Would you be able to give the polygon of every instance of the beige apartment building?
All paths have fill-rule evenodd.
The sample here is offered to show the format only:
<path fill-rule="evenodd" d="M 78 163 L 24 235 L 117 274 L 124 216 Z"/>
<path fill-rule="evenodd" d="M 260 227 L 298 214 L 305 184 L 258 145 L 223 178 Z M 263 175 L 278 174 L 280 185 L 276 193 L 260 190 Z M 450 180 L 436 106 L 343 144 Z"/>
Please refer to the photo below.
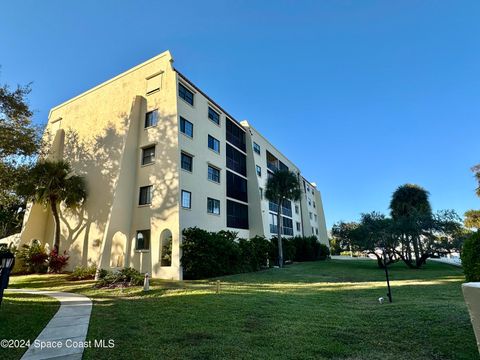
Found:
<path fill-rule="evenodd" d="M 64 158 L 70 162 L 76 174 L 86 177 L 89 195 L 83 209 L 73 210 L 62 209 L 61 240 L 60 251 L 66 250 L 70 255 L 69 267 L 94 264 L 107 269 L 131 266 L 142 272 L 149 272 L 154 278 L 181 279 L 181 229 L 196 226 L 210 231 L 229 230 L 238 232 L 239 237 L 262 235 L 268 238 L 276 233 L 276 205 L 265 199 L 263 193 L 268 176 L 277 169 L 287 168 L 299 175 L 303 193 L 300 201 L 283 203 L 282 231 L 285 236 L 316 235 L 321 243 L 329 245 L 320 193 L 315 184 L 307 181 L 301 174 L 300 170 L 246 121 L 237 121 L 175 68 L 171 54 L 167 51 L 51 109 L 45 137 L 51 144 L 50 156 L 57 159 Z M 29 243 L 35 238 L 44 243 L 53 243 L 53 219 L 49 210 L 40 205 L 32 205 L 26 212 L 20 243 Z"/>

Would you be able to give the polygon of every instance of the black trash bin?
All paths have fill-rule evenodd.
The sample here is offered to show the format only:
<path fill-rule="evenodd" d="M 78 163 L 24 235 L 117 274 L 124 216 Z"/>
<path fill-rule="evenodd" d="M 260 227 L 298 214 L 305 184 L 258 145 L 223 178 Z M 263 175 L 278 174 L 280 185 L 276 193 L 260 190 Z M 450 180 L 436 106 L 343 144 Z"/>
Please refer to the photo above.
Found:
<path fill-rule="evenodd" d="M 4 290 L 8 287 L 11 270 L 14 268 L 15 259 L 14 255 L 9 251 L 4 252 L 0 252 L 0 306 L 3 298 Z"/>

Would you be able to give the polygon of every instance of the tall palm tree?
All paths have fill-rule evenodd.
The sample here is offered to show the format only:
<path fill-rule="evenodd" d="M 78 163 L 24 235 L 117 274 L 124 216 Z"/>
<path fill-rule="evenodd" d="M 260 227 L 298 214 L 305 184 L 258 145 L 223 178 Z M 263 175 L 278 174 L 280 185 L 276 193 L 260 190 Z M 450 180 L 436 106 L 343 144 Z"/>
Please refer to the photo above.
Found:
<path fill-rule="evenodd" d="M 74 208 L 83 204 L 87 196 L 86 184 L 84 178 L 73 174 L 70 164 L 63 160 L 58 161 L 42 160 L 35 165 L 30 171 L 26 180 L 19 185 L 19 192 L 29 200 L 50 207 L 55 222 L 54 249 L 59 254 L 60 236 L 60 228 L 59 205 L 63 202 L 67 208 Z"/>
<path fill-rule="evenodd" d="M 277 170 L 267 181 L 265 192 L 265 196 L 268 200 L 273 202 L 278 205 L 277 216 L 277 234 L 279 258 L 279 267 L 283 267 L 283 251 L 281 233 L 281 225 L 282 205 L 285 200 L 299 201 L 301 194 L 300 185 L 297 174 L 288 170 Z"/>
<path fill-rule="evenodd" d="M 422 260 L 421 259 L 424 251 L 420 238 L 421 232 L 426 222 L 432 218 L 432 211 L 429 199 L 429 192 L 417 185 L 411 184 L 406 184 L 401 186 L 393 193 L 390 205 L 392 219 L 396 222 L 401 230 L 404 241 L 406 247 L 405 251 L 408 263 L 412 263 L 410 245 L 412 245 L 415 256 L 415 261 L 418 267 Z"/>

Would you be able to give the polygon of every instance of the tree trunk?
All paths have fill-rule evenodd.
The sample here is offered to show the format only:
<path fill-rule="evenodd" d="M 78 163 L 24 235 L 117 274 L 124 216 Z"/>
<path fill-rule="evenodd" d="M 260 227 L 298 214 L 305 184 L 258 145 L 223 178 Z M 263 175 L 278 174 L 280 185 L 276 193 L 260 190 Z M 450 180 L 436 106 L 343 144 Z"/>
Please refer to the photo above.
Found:
<path fill-rule="evenodd" d="M 54 240 L 54 250 L 59 254 L 60 234 L 60 220 L 58 211 L 57 206 L 56 199 L 50 199 L 50 203 L 52 214 L 54 218 L 55 227 Z"/>
<path fill-rule="evenodd" d="M 281 201 L 278 201 L 277 218 L 277 234 L 279 258 L 279 267 L 282 268 L 283 266 L 283 247 L 281 233 Z"/>

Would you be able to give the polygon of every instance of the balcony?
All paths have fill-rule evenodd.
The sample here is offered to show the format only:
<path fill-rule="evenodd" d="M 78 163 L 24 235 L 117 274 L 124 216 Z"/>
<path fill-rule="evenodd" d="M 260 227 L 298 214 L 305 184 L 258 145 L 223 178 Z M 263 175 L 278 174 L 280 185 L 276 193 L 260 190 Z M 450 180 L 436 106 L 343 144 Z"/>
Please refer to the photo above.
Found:
<path fill-rule="evenodd" d="M 292 218 L 292 210 L 288 208 L 282 206 L 282 215 Z M 270 201 L 269 204 L 269 210 L 276 213 L 278 212 L 278 206 L 277 204 Z"/>
<path fill-rule="evenodd" d="M 274 163 L 268 162 L 267 164 L 267 168 L 272 171 L 275 172 L 278 170 L 278 165 L 277 167 L 276 163 Z"/>
<path fill-rule="evenodd" d="M 282 234 L 285 235 L 289 236 L 293 236 L 293 228 L 287 227 L 283 227 L 281 230 Z M 277 225 L 271 224 L 270 225 L 270 233 L 275 234 L 277 234 L 278 228 L 277 230 Z"/>

